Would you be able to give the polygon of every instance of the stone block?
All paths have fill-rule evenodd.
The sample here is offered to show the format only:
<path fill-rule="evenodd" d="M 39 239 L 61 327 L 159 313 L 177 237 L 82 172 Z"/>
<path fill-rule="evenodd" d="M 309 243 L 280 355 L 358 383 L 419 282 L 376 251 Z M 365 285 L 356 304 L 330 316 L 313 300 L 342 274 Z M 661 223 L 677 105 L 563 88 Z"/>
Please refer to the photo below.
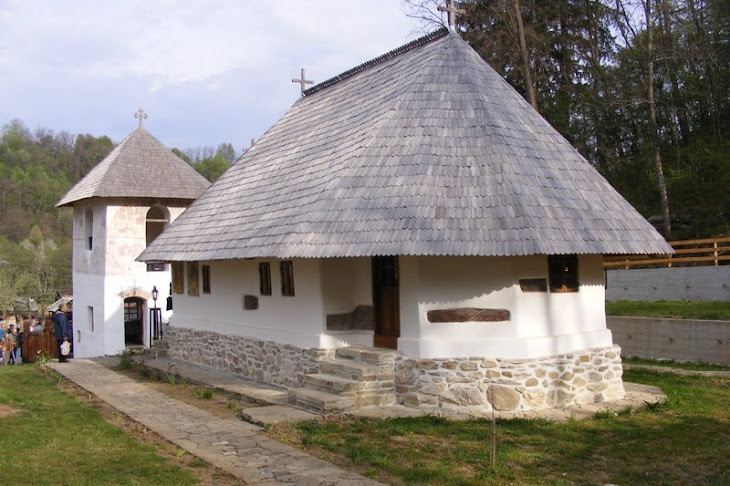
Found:
<path fill-rule="evenodd" d="M 498 411 L 511 411 L 518 408 L 520 401 L 520 395 L 513 388 L 499 385 L 492 385 L 487 392 L 487 399 L 494 409 Z"/>
<path fill-rule="evenodd" d="M 552 407 L 559 407 L 569 405 L 574 401 L 574 395 L 562 389 L 555 389 L 557 390 L 552 390 L 547 393 L 546 400 L 547 404 Z"/>
<path fill-rule="evenodd" d="M 433 370 L 438 369 L 438 365 L 435 360 L 427 359 L 419 359 L 417 363 L 418 368 L 424 370 Z"/>
<path fill-rule="evenodd" d="M 542 368 L 538 368 L 537 370 L 536 368 L 535 375 L 536 377 L 541 378 L 545 377 L 547 374 L 546 370 L 545 370 Z"/>
<path fill-rule="evenodd" d="M 420 392 L 425 395 L 429 395 L 440 396 L 445 393 L 448 388 L 446 384 L 437 383 L 439 384 L 430 384 L 420 387 Z"/>
<path fill-rule="evenodd" d="M 529 387 L 534 387 L 538 385 L 539 383 L 537 379 L 533 377 L 530 377 L 525 383 L 526 386 Z"/>
<path fill-rule="evenodd" d="M 532 409 L 539 409 L 545 407 L 545 393 L 540 390 L 532 390 L 522 393 L 523 401 L 527 408 Z"/>
<path fill-rule="evenodd" d="M 464 361 L 460 363 L 459 364 L 459 368 L 464 371 L 474 371 L 478 370 L 478 364 L 474 362 L 470 361 Z"/>
<path fill-rule="evenodd" d="M 477 387 L 460 387 L 454 386 L 447 390 L 441 397 L 442 401 L 447 403 L 451 403 L 462 406 L 484 405 L 485 401 L 485 397 L 479 390 Z"/>
<path fill-rule="evenodd" d="M 494 368 L 498 366 L 497 362 L 492 360 L 490 360 L 486 359 L 482 361 L 481 366 L 483 368 Z"/>

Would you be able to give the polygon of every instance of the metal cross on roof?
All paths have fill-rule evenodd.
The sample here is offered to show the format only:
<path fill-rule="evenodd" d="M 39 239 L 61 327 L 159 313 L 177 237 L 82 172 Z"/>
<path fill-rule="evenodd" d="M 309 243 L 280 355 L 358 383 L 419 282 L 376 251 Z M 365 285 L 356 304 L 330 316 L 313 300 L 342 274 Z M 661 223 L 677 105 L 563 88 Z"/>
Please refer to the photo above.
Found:
<path fill-rule="evenodd" d="M 305 78 L 305 70 L 303 67 L 301 70 L 301 78 L 299 79 L 292 79 L 293 84 L 294 83 L 299 83 L 301 86 L 301 93 L 303 94 L 306 88 L 306 84 L 314 84 L 314 82 Z"/>
<path fill-rule="evenodd" d="M 139 126 L 141 127 L 143 123 L 143 119 L 146 119 L 148 115 L 140 108 L 133 116 L 139 120 Z"/>
<path fill-rule="evenodd" d="M 451 0 L 445 0 L 445 6 L 438 6 L 437 10 L 441 12 L 447 12 L 448 25 L 451 31 L 456 31 L 456 14 L 466 14 L 465 10 L 457 7 L 458 3 Z"/>

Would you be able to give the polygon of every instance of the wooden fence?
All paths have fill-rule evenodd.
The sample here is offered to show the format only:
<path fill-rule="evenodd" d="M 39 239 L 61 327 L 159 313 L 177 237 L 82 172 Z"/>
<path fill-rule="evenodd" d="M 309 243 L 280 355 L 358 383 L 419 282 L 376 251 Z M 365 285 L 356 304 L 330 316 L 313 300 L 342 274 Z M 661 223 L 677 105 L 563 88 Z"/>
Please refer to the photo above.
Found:
<path fill-rule="evenodd" d="M 676 252 L 672 255 L 604 255 L 604 269 L 658 268 L 678 266 L 716 266 L 730 264 L 730 237 L 718 238 L 677 241 L 668 242 Z"/>
<path fill-rule="evenodd" d="M 45 319 L 45 329 L 39 333 L 24 333 L 23 345 L 21 351 L 23 363 L 31 363 L 36 361 L 41 354 L 45 354 L 54 358 L 58 358 L 58 354 L 57 343 L 52 328 L 52 323 L 51 319 Z"/>

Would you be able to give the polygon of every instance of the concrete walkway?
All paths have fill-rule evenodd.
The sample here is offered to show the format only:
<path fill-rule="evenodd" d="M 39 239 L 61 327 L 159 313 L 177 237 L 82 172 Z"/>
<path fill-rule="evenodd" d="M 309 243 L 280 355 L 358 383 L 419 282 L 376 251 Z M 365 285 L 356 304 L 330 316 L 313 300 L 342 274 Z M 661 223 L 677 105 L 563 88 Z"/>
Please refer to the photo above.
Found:
<path fill-rule="evenodd" d="M 68 363 L 48 363 L 51 368 L 138 422 L 146 426 L 176 445 L 250 484 L 266 486 L 271 485 L 286 485 L 321 486 L 328 485 L 357 486 L 376 485 L 380 483 L 336 467 L 296 449 L 264 436 L 260 427 L 240 420 L 222 419 L 149 388 L 107 368 L 101 364 L 86 359 L 73 359 Z"/>

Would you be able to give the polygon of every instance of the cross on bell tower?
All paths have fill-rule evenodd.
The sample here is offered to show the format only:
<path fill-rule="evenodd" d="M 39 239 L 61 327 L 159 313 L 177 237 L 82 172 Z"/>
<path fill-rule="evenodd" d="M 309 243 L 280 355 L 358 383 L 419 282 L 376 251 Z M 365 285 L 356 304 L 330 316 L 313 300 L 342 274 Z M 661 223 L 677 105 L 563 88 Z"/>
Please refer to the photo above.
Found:
<path fill-rule="evenodd" d="M 457 7 L 458 3 L 452 0 L 445 0 L 445 6 L 438 6 L 437 9 L 438 11 L 447 13 L 447 17 L 449 29 L 453 32 L 456 31 L 456 14 L 466 14 L 465 10 Z"/>
<path fill-rule="evenodd" d="M 303 67 L 301 70 L 301 78 L 299 79 L 292 79 L 293 84 L 294 83 L 299 83 L 301 86 L 301 93 L 303 94 L 306 89 L 306 84 L 313 84 L 315 83 L 311 80 L 307 80 L 305 76 L 305 70 Z"/>
<path fill-rule="evenodd" d="M 140 108 L 136 113 L 135 111 L 134 117 L 138 119 L 139 123 L 139 127 L 141 127 L 143 123 L 143 119 L 146 119 L 148 115 Z"/>

